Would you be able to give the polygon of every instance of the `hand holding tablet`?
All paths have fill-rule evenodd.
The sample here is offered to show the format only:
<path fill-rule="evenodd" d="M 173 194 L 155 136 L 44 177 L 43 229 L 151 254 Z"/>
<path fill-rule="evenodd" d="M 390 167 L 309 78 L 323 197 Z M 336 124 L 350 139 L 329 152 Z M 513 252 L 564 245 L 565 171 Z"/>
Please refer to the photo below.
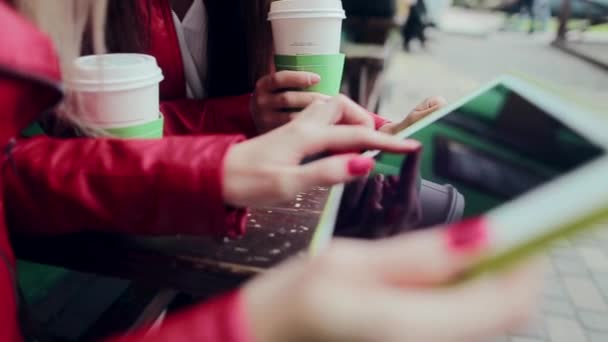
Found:
<path fill-rule="evenodd" d="M 399 137 L 415 139 L 423 143 L 420 172 L 422 179 L 439 184 L 450 184 L 465 197 L 464 218 L 481 218 L 488 226 L 492 247 L 479 263 L 469 270 L 467 277 L 509 266 L 551 246 L 553 241 L 591 228 L 608 217 L 608 165 L 608 137 L 605 133 L 608 123 L 588 112 L 538 87 L 515 77 L 504 76 L 464 99 L 433 114 L 398 133 Z M 333 189 L 319 225 L 311 251 L 318 251 L 333 236 L 338 209 L 346 194 L 344 186 L 338 186 Z M 393 155 L 371 151 L 378 161 L 400 160 Z M 401 165 L 393 164 L 393 168 L 400 169 Z"/>

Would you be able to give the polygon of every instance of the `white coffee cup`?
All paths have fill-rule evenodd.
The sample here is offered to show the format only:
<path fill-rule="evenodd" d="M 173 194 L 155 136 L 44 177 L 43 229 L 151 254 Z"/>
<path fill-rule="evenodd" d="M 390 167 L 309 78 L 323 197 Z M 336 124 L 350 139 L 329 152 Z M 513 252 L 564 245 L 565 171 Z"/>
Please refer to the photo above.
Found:
<path fill-rule="evenodd" d="M 163 78 L 162 72 L 153 56 L 139 54 L 107 54 L 105 55 L 94 55 L 77 58 L 74 62 L 72 76 L 66 83 L 68 90 L 73 92 L 81 110 L 80 117 L 83 123 L 92 127 L 105 128 L 117 128 L 128 127 L 147 123 L 158 119 L 160 114 L 159 107 L 159 85 Z"/>
<path fill-rule="evenodd" d="M 335 54 L 340 52 L 340 48 L 342 28 L 342 22 L 346 17 L 341 0 L 282 0 L 272 2 L 268 18 L 272 25 L 275 48 L 275 53 L 279 55 L 316 55 Z"/>

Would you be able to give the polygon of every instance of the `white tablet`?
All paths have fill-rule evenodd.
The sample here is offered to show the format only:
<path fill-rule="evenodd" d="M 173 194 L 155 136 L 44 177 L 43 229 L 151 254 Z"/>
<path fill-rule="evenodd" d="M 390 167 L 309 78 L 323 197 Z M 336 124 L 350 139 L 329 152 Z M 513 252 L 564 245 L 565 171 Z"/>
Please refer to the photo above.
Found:
<path fill-rule="evenodd" d="M 608 119 L 566 100 L 535 84 L 513 76 L 503 76 L 456 103 L 429 116 L 398 134 L 401 138 L 411 138 L 421 141 L 424 146 L 421 163 L 421 178 L 437 183 L 454 185 L 465 198 L 464 218 L 483 217 L 489 226 L 494 249 L 470 272 L 475 273 L 510 264 L 549 245 L 552 241 L 591 227 L 608 217 Z M 316 253 L 325 246 L 334 235 L 337 216 L 344 188 L 341 184 L 332 188 L 311 246 L 312 253 Z M 399 169 L 404 156 L 376 152 L 367 152 L 377 159 L 378 167 L 386 170 Z"/>

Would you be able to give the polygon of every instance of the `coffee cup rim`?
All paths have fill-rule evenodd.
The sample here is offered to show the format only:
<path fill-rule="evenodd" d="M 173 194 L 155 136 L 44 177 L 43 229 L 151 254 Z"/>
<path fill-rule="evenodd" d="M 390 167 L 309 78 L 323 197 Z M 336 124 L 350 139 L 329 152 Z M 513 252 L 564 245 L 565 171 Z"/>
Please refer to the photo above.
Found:
<path fill-rule="evenodd" d="M 343 8 L 342 1 L 338 0 L 308 0 L 304 1 L 300 0 L 283 0 L 272 2 L 270 8 L 270 12 L 273 12 L 287 10 L 303 10 L 310 9 L 309 5 L 313 8 L 320 8 L 324 10 L 344 10 Z"/>
<path fill-rule="evenodd" d="M 268 21 L 287 19 L 317 18 L 326 18 L 345 19 L 346 15 L 344 10 L 337 10 L 315 9 L 309 9 L 307 10 L 286 10 L 271 12 L 268 15 Z"/>
<path fill-rule="evenodd" d="M 157 74 L 142 77 L 122 78 L 124 79 L 109 81 L 111 80 L 77 80 L 77 79 L 66 81 L 66 87 L 71 90 L 82 92 L 105 92 L 122 91 L 134 89 L 138 89 L 159 84 L 164 78 L 160 69 Z"/>
<path fill-rule="evenodd" d="M 73 65 L 73 77 L 66 81 L 66 86 L 76 91 L 119 91 L 145 87 L 160 83 L 163 79 L 162 71 L 157 63 L 156 58 L 143 54 L 119 53 L 117 54 L 91 55 L 80 57 L 74 60 Z"/>

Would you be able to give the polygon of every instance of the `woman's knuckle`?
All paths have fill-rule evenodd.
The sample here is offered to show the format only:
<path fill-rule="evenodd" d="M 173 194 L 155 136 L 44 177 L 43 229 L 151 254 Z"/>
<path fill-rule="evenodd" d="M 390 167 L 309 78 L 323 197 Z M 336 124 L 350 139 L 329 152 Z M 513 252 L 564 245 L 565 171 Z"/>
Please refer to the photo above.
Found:
<path fill-rule="evenodd" d="M 282 83 L 282 78 L 280 73 L 276 73 L 272 75 L 270 80 L 273 88 L 280 88 L 280 87 Z"/>
<path fill-rule="evenodd" d="M 356 126 L 352 128 L 354 138 L 360 141 L 368 141 L 372 139 L 369 128 L 364 127 L 360 126 Z"/>
<path fill-rule="evenodd" d="M 311 105 L 312 106 L 317 107 L 321 107 L 327 104 L 328 103 L 324 100 L 320 98 L 316 98 L 312 100 Z"/>
<path fill-rule="evenodd" d="M 344 102 L 348 100 L 348 97 L 343 94 L 339 94 L 335 97 L 338 101 L 343 102 Z"/>
<path fill-rule="evenodd" d="M 374 127 L 374 120 L 371 116 L 367 115 L 361 117 L 362 124 L 367 127 Z"/>
<path fill-rule="evenodd" d="M 254 102 L 256 106 L 260 107 L 264 107 L 268 105 L 268 97 L 263 95 L 259 95 L 255 97 Z"/>
<path fill-rule="evenodd" d="M 276 178 L 274 187 L 275 191 L 274 192 L 277 199 L 281 201 L 289 200 L 294 196 L 292 186 L 293 182 L 298 181 L 289 173 L 285 173 Z"/>
<path fill-rule="evenodd" d="M 340 102 L 340 95 L 335 95 L 337 96 L 332 96 L 329 100 L 328 102 L 332 104 L 336 104 Z"/>
<path fill-rule="evenodd" d="M 294 133 L 297 137 L 297 139 L 304 139 L 309 142 L 315 142 L 318 140 L 323 139 L 322 132 L 317 125 L 312 122 L 304 121 L 294 121 L 295 125 L 295 131 Z"/>
<path fill-rule="evenodd" d="M 339 104 L 343 105 L 346 104 L 350 103 L 350 98 L 343 94 L 338 94 L 336 98 Z"/>
<path fill-rule="evenodd" d="M 280 107 L 285 108 L 290 108 L 290 106 L 293 102 L 293 98 L 291 94 L 287 92 L 284 92 L 278 95 L 278 102 Z"/>
<path fill-rule="evenodd" d="M 265 81 L 268 76 L 266 76 L 257 80 L 255 87 L 257 91 L 258 90 L 259 92 L 259 89 L 263 88 L 264 84 Z"/>

